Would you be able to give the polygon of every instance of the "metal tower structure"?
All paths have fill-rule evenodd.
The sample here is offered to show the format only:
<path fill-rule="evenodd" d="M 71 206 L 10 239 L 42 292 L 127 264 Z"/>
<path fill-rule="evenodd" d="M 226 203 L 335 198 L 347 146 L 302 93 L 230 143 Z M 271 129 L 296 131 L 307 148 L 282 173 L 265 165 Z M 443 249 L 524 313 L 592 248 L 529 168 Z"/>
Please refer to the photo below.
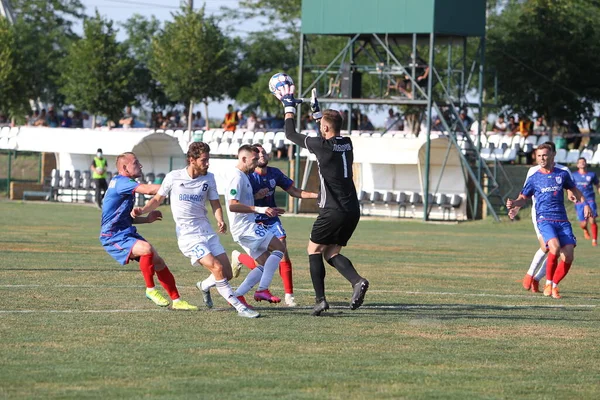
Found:
<path fill-rule="evenodd" d="M 490 199 L 490 195 L 502 196 L 496 177 L 498 172 L 492 170 L 481 157 L 481 123 L 479 123 L 476 141 L 472 140 L 459 123 L 459 110 L 472 108 L 481 120 L 483 108 L 483 89 L 486 13 L 486 1 L 478 0 L 302 0 L 302 22 L 299 53 L 299 71 L 297 91 L 302 98 L 308 97 L 313 87 L 325 88 L 326 97 L 320 99 L 321 103 L 348 104 L 351 110 L 354 105 L 403 105 L 423 108 L 426 120 L 426 152 L 424 193 L 430 193 L 430 139 L 433 110 L 439 117 L 452 145 L 458 147 L 466 174 L 465 179 L 474 189 L 470 204 L 473 217 L 478 213 L 480 201 L 485 203 L 489 214 L 499 220 Z M 389 81 L 409 78 L 413 94 L 390 97 L 381 90 L 378 96 L 361 97 L 360 89 L 355 91 L 354 73 L 376 74 Z M 347 38 L 346 43 L 326 67 L 312 65 L 305 60 L 310 53 L 311 40 L 323 35 Z M 418 82 L 415 71 L 418 65 L 417 51 L 419 47 L 428 49 L 427 65 L 430 69 L 426 85 Z M 448 46 L 447 68 L 436 68 L 436 55 L 442 46 Z M 470 38 L 480 38 L 477 53 L 473 60 L 468 59 L 466 39 Z M 299 152 L 296 152 L 295 180 L 299 181 Z M 355 62 L 360 58 L 370 60 L 371 67 Z M 304 77 L 311 73 L 315 78 L 306 86 Z M 425 210 L 431 210 L 428 196 L 424 195 Z M 472 86 L 474 74 L 478 76 L 477 87 Z M 345 90 L 340 90 L 340 81 L 345 79 Z M 428 211 L 424 215 L 425 221 L 430 217 Z M 456 47 L 460 49 L 458 55 L 453 52 Z"/>
<path fill-rule="evenodd" d="M 0 15 L 8 20 L 10 24 L 14 24 L 14 13 L 8 1 L 9 0 L 0 0 Z"/>

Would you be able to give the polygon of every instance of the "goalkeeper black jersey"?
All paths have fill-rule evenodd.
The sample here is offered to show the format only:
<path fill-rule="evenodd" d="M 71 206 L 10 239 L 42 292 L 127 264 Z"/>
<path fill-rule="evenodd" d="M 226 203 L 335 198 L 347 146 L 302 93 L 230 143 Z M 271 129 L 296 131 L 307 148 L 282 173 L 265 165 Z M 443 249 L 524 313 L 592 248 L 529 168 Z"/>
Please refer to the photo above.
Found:
<path fill-rule="evenodd" d="M 300 146 L 306 148 L 317 157 L 320 185 L 318 204 L 320 208 L 330 208 L 342 211 L 359 212 L 360 209 L 355 186 L 353 180 L 353 145 L 350 138 L 340 136 L 329 139 L 321 137 L 309 137 L 296 133 L 292 119 L 286 119 L 286 137 Z"/>

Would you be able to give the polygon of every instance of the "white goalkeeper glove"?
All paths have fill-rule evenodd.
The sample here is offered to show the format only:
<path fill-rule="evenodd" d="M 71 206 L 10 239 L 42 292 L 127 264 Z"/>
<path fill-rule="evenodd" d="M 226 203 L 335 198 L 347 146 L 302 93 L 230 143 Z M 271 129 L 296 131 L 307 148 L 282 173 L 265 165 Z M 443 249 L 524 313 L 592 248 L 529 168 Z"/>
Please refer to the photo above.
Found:
<path fill-rule="evenodd" d="M 317 97 L 317 92 L 316 88 L 313 88 L 311 94 L 310 108 L 312 113 L 312 116 L 314 120 L 318 120 L 322 118 L 322 114 Z"/>
<path fill-rule="evenodd" d="M 274 94 L 282 103 L 284 105 L 284 109 L 285 113 L 289 113 L 296 114 L 296 105 L 302 103 L 303 100 L 295 99 L 293 94 L 295 89 L 295 85 L 283 85 L 277 89 L 277 90 Z"/>

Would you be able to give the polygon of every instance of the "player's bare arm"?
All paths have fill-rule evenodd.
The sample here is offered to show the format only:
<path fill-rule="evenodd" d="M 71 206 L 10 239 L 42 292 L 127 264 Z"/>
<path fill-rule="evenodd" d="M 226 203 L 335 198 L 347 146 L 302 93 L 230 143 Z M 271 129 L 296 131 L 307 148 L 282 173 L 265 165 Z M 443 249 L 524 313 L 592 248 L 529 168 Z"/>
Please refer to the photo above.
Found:
<path fill-rule="evenodd" d="M 161 185 L 157 184 L 141 184 L 136 187 L 135 192 L 137 193 L 149 195 L 155 195 L 158 191 Z"/>
<path fill-rule="evenodd" d="M 134 218 L 138 217 L 151 212 L 155 210 L 162 204 L 166 197 L 156 194 L 153 198 L 148 201 L 143 207 L 134 207 L 131 212 L 131 216 Z"/>
<path fill-rule="evenodd" d="M 305 191 L 296 187 L 292 185 L 291 187 L 286 190 L 286 192 L 292 196 L 297 198 L 308 199 L 315 199 L 319 196 L 318 195 L 317 193 Z"/>
<path fill-rule="evenodd" d="M 591 209 L 586 200 L 584 195 L 583 194 L 578 188 L 575 187 L 571 189 L 571 190 L 573 194 L 576 198 L 578 203 L 583 203 L 584 205 L 584 217 L 587 218 L 593 217 L 593 215 Z"/>
<path fill-rule="evenodd" d="M 217 222 L 218 230 L 219 233 L 226 233 L 227 231 L 227 226 L 223 218 L 223 213 L 221 205 L 220 200 L 209 200 L 214 215 Z"/>
<path fill-rule="evenodd" d="M 284 214 L 285 210 L 281 208 L 277 207 L 273 208 L 269 207 L 264 207 L 250 206 L 240 203 L 238 200 L 232 199 L 229 202 L 228 210 L 232 212 L 243 213 L 253 213 L 264 214 L 270 217 L 275 217 Z"/>

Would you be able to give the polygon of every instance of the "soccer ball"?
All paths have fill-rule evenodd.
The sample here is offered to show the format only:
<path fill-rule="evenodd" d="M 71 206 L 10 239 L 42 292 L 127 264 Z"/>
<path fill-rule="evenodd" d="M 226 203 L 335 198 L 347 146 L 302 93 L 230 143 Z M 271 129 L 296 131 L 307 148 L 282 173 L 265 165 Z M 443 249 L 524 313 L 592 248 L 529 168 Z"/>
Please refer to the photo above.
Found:
<path fill-rule="evenodd" d="M 271 93 L 275 93 L 277 89 L 285 85 L 286 85 L 290 86 L 294 84 L 292 78 L 288 75 L 284 73 L 276 73 L 270 78 L 269 83 L 269 89 Z"/>

